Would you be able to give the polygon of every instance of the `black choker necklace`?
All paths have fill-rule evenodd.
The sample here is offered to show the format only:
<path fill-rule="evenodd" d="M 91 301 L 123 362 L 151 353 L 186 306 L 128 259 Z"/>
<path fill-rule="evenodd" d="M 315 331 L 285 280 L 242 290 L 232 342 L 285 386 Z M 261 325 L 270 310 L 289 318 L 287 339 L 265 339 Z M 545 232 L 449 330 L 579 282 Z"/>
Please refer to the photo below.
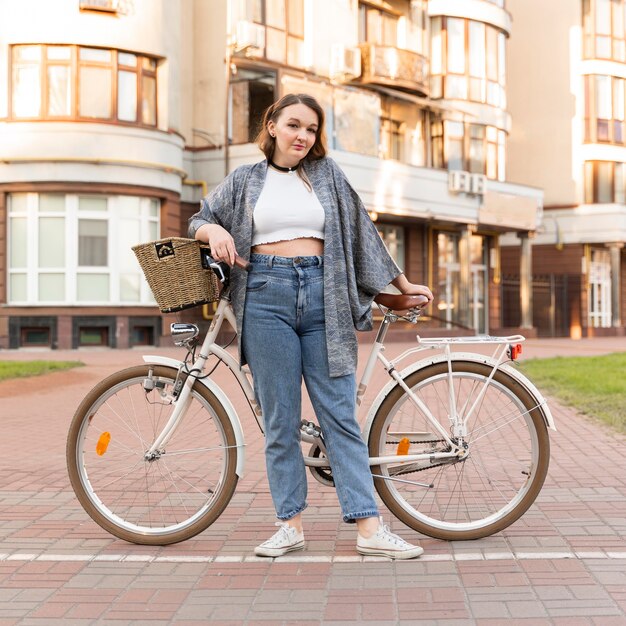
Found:
<path fill-rule="evenodd" d="M 297 170 L 300 165 L 300 162 L 296 165 L 292 167 L 286 167 L 280 166 L 275 163 L 270 159 L 268 161 L 271 166 L 277 170 L 281 172 L 287 172 L 291 173 Z"/>

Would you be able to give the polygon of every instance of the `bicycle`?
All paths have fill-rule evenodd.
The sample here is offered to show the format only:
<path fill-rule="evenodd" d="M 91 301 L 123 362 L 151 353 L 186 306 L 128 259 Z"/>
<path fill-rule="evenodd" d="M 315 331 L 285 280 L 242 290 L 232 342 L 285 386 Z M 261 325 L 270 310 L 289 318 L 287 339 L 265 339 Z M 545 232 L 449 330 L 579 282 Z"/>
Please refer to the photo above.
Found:
<path fill-rule="evenodd" d="M 386 334 L 391 324 L 400 320 L 416 323 L 427 299 L 421 296 L 379 294 L 375 300 L 384 314 L 358 386 L 357 402 L 360 406 L 376 364 L 380 363 L 391 378 L 370 407 L 362 432 L 369 449 L 371 467 L 377 492 L 392 514 L 415 531 L 447 541 L 482 538 L 503 530 L 524 514 L 537 497 L 547 474 L 550 452 L 548 429 L 556 430 L 549 407 L 537 388 L 512 365 L 525 337 L 518 335 L 503 337 L 419 338 L 416 345 L 389 361 L 383 354 Z M 244 435 L 240 419 L 228 397 L 204 369 L 211 354 L 236 377 L 263 433 L 262 413 L 254 397 L 251 371 L 215 341 L 225 320 L 235 329 L 227 277 L 222 276 L 223 286 L 213 321 L 201 344 L 197 325 L 175 323 L 170 327 L 175 344 L 188 350 L 182 362 L 162 356 L 143 356 L 146 363 L 117 372 L 96 385 L 81 402 L 73 418 L 68 435 L 67 460 L 71 484 L 86 513 L 105 530 L 122 539 L 138 544 L 163 545 L 184 541 L 207 529 L 226 508 L 244 471 Z M 323 433 L 313 421 L 302 420 L 301 439 L 312 446 L 303 459 L 315 478 L 324 485 L 333 486 L 332 470 L 327 460 Z M 452 350 L 461 344 L 494 346 L 492 356 Z M 441 351 L 398 369 L 399 362 L 434 348 Z"/>

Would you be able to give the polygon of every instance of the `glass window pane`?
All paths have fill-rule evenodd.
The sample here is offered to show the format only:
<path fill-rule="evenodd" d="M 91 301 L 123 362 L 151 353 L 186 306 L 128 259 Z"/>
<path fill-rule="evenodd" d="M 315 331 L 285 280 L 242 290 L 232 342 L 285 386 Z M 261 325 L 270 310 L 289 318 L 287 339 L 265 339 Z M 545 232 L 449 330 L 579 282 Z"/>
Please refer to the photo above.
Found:
<path fill-rule="evenodd" d="M 595 82 L 596 89 L 595 93 L 596 107 L 596 117 L 600 119 L 611 119 L 612 115 L 611 77 L 598 75 L 595 77 L 596 83 Z"/>
<path fill-rule="evenodd" d="M 48 66 L 48 116 L 71 116 L 71 92 L 70 67 L 66 65 L 60 65 L 56 66 Z"/>
<path fill-rule="evenodd" d="M 304 65 L 303 52 L 304 47 L 303 40 L 292 37 L 288 37 L 287 64 L 289 65 L 302 67 Z"/>
<path fill-rule="evenodd" d="M 620 120 L 624 120 L 624 79 L 616 78 L 613 83 L 613 109 L 612 113 L 613 119 Z"/>
<path fill-rule="evenodd" d="M 142 66 L 144 70 L 152 71 L 152 72 L 156 71 L 157 64 L 155 59 L 150 58 L 146 57 L 143 57 L 142 62 Z"/>
<path fill-rule="evenodd" d="M 118 119 L 125 121 L 137 121 L 137 76 L 136 72 L 118 71 Z"/>
<path fill-rule="evenodd" d="M 447 48 L 448 58 L 448 72 L 460 74 L 465 74 L 465 20 L 456 18 L 447 18 L 447 28 L 448 44 Z"/>
<path fill-rule="evenodd" d="M 112 59 L 112 54 L 110 50 L 93 48 L 82 48 L 82 46 L 79 50 L 79 57 L 81 61 L 90 61 L 95 62 L 110 63 Z"/>
<path fill-rule="evenodd" d="M 280 31 L 270 28 L 266 28 L 266 55 L 267 59 L 282 63 L 286 63 L 286 35 L 284 31 Z"/>
<path fill-rule="evenodd" d="M 594 203 L 594 181 L 593 162 L 585 162 L 584 167 L 584 202 L 590 204 Z"/>
<path fill-rule="evenodd" d="M 367 9 L 367 42 L 377 44 L 383 44 L 382 14 L 378 11 L 373 9 Z"/>
<path fill-rule="evenodd" d="M 469 21 L 469 67 L 470 75 L 475 77 L 484 78 L 486 69 L 485 52 L 485 24 L 474 21 Z"/>
<path fill-rule="evenodd" d="M 149 225 L 149 240 L 151 241 L 155 240 L 159 238 L 158 225 L 156 222 L 151 222 Z"/>
<path fill-rule="evenodd" d="M 612 179 L 613 163 L 609 162 L 596 162 L 597 182 L 597 202 L 602 203 L 609 203 L 613 202 L 613 181 Z"/>
<path fill-rule="evenodd" d="M 79 197 L 79 211 L 107 211 L 107 198 L 103 197 Z"/>
<path fill-rule="evenodd" d="M 23 302 L 27 301 L 27 274 L 11 274 L 9 280 L 9 297 L 11 302 Z"/>
<path fill-rule="evenodd" d="M 65 276 L 61 273 L 56 274 L 40 274 L 38 278 L 38 301 L 40 302 L 65 301 Z"/>
<path fill-rule="evenodd" d="M 497 39 L 498 31 L 493 27 L 489 27 L 486 29 L 487 41 L 487 79 L 494 81 L 498 81 L 499 77 L 498 72 L 498 37 Z"/>
<path fill-rule="evenodd" d="M 41 89 L 40 66 L 33 64 L 32 65 L 14 66 L 13 71 L 12 96 L 12 112 L 14 117 L 28 118 L 41 116 Z"/>
<path fill-rule="evenodd" d="M 150 125 L 156 125 L 156 78 L 143 75 L 142 78 L 142 123 Z"/>
<path fill-rule="evenodd" d="M 455 138 L 462 138 L 464 134 L 464 126 L 462 122 L 445 121 L 445 133 L 448 137 Z"/>
<path fill-rule="evenodd" d="M 88 67 L 82 66 L 80 70 L 79 116 L 83 117 L 89 117 L 105 119 L 111 119 L 111 70 L 108 68 Z"/>
<path fill-rule="evenodd" d="M 493 179 L 497 179 L 497 144 L 489 143 L 487 147 L 487 153 L 486 174 L 488 178 Z"/>
<path fill-rule="evenodd" d="M 595 0 L 595 6 L 596 10 L 595 19 L 595 28 L 597 33 L 604 34 L 611 34 L 611 0 Z"/>
<path fill-rule="evenodd" d="M 449 170 L 464 170 L 463 147 L 463 141 L 449 139 L 446 141 L 447 155 L 447 166 Z"/>
<path fill-rule="evenodd" d="M 133 54 L 122 52 L 118 52 L 118 64 L 133 67 L 137 67 L 137 56 Z"/>
<path fill-rule="evenodd" d="M 15 193 L 9 195 L 9 207 L 11 213 L 26 212 L 27 208 L 27 193 Z"/>
<path fill-rule="evenodd" d="M 138 263 L 134 254 L 131 248 L 136 245 L 142 242 L 140 227 L 140 220 L 121 219 L 119 225 L 119 230 L 115 241 L 116 253 L 118 264 L 121 269 L 126 271 L 131 270 L 135 273 L 139 271 Z"/>
<path fill-rule="evenodd" d="M 383 14 L 383 19 L 382 23 L 383 27 L 383 45 L 397 47 L 397 40 L 398 22 L 396 17 L 385 14 Z"/>
<path fill-rule="evenodd" d="M 622 204 L 626 203 L 625 184 L 626 181 L 625 176 L 625 168 L 624 170 L 626 164 L 622 163 L 615 163 L 615 189 L 614 202 Z"/>
<path fill-rule="evenodd" d="M 39 246 L 38 264 L 40 268 L 57 268 L 65 266 L 65 219 L 62 217 L 40 217 L 38 221 L 39 231 Z"/>
<path fill-rule="evenodd" d="M 149 215 L 152 217 L 158 217 L 159 215 L 159 201 L 155 199 L 150 199 L 149 211 Z"/>
<path fill-rule="evenodd" d="M 285 30 L 286 28 L 285 0 L 266 0 L 266 25 Z"/>
<path fill-rule="evenodd" d="M 133 274 L 125 273 L 120 275 L 120 299 L 124 302 L 140 302 L 140 276 L 135 273 Z"/>
<path fill-rule="evenodd" d="M 288 25 L 290 34 L 302 37 L 304 36 L 304 0 L 288 0 Z"/>
<path fill-rule="evenodd" d="M 117 199 L 117 210 L 121 218 L 125 218 L 134 217 L 139 218 L 140 214 L 140 203 L 141 199 L 139 197 L 131 196 L 119 196 Z"/>
<path fill-rule="evenodd" d="M 611 46 L 611 41 L 612 41 L 610 37 L 598 36 L 596 39 L 596 53 L 597 57 L 606 59 L 611 58 L 612 51 Z"/>
<path fill-rule="evenodd" d="M 61 194 L 40 194 L 39 197 L 39 208 L 38 206 L 39 213 L 52 212 L 58 212 L 65 213 L 65 196 Z"/>
<path fill-rule="evenodd" d="M 32 46 L 13 46 L 13 59 L 17 61 L 41 61 L 41 46 L 36 45 Z"/>
<path fill-rule="evenodd" d="M 506 56 L 506 36 L 502 33 L 498 33 L 498 80 L 501 85 L 506 85 L 506 64 L 505 60 Z"/>
<path fill-rule="evenodd" d="M 352 152 L 377 156 L 380 143 L 380 120 L 381 102 L 379 96 L 361 91 L 337 88 L 335 92 L 335 125 L 336 145 L 337 149 Z"/>
<path fill-rule="evenodd" d="M 498 131 L 498 180 L 504 181 L 506 176 L 506 131 Z"/>
<path fill-rule="evenodd" d="M 11 217 L 9 223 L 10 249 L 10 268 L 25 268 L 27 265 L 27 217 Z"/>
<path fill-rule="evenodd" d="M 47 60 L 71 60 L 71 48 L 67 46 L 47 46 Z"/>
<path fill-rule="evenodd" d="M 445 77 L 446 83 L 446 90 L 445 94 L 447 98 L 458 99 L 467 99 L 468 92 L 467 87 L 467 80 L 466 76 L 453 75 L 449 75 Z"/>
<path fill-rule="evenodd" d="M 442 21 L 441 17 L 432 18 L 431 25 L 431 74 L 437 75 L 442 73 Z"/>
<path fill-rule="evenodd" d="M 84 220 L 82 219 L 78 221 L 78 262 L 79 266 L 106 266 L 108 257 L 107 251 L 108 237 L 108 224 L 106 220 Z"/>
<path fill-rule="evenodd" d="M 77 300 L 81 302 L 94 301 L 109 301 L 109 276 L 106 274 L 77 274 Z"/>
<path fill-rule="evenodd" d="M 485 174 L 485 154 L 484 141 L 481 139 L 472 138 L 470 141 L 469 150 L 469 171 L 473 173 L 478 173 Z"/>

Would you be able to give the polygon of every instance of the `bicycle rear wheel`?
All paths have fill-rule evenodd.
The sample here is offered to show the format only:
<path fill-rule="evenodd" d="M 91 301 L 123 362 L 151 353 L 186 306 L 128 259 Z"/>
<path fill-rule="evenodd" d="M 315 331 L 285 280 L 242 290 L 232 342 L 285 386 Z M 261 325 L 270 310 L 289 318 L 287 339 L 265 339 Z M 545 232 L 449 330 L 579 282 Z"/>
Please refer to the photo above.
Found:
<path fill-rule="evenodd" d="M 376 413 L 369 436 L 370 456 L 396 456 L 403 438 L 403 446 L 409 445 L 408 454 L 425 454 L 425 462 L 403 464 L 393 463 L 372 467 L 378 493 L 393 514 L 413 529 L 433 537 L 446 540 L 463 540 L 480 538 L 499 532 L 514 522 L 531 506 L 543 485 L 549 464 L 549 438 L 541 407 L 528 390 L 505 372 L 497 371 L 481 400 L 469 417 L 465 442 L 468 452 L 466 459 L 443 460 L 428 458 L 434 453 L 447 451 L 446 442 L 400 386 L 394 387 Z M 424 403 L 448 433 L 451 428 L 450 382 L 447 361 L 426 367 L 407 376 L 405 383 Z M 452 377 L 456 411 L 461 416 L 467 415 L 492 372 L 489 365 L 467 361 L 452 361 Z"/>
<path fill-rule="evenodd" d="M 165 449 L 148 461 L 144 455 L 167 422 L 172 411 L 171 394 L 177 375 L 177 369 L 162 366 L 142 365 L 118 372 L 98 384 L 84 399 L 74 415 L 67 440 L 67 463 L 71 484 L 82 506 L 93 520 L 110 533 L 129 542 L 150 545 L 165 545 L 185 540 L 201 532 L 217 519 L 232 497 L 237 481 L 236 471 L 237 449 L 233 430 L 223 406 L 205 386 L 197 382 L 193 386 L 189 405 Z"/>

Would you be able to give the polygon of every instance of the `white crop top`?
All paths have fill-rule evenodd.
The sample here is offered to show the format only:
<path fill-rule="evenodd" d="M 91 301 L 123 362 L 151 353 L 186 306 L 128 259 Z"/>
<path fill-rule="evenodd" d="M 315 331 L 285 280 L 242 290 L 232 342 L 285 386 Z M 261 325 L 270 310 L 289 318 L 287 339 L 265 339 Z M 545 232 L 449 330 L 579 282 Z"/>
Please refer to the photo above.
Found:
<path fill-rule="evenodd" d="M 309 191 L 297 172 L 282 173 L 269 166 L 264 185 L 253 212 L 253 229 L 252 246 L 266 243 L 303 238 L 311 238 L 324 239 L 325 213 L 314 191 Z"/>

